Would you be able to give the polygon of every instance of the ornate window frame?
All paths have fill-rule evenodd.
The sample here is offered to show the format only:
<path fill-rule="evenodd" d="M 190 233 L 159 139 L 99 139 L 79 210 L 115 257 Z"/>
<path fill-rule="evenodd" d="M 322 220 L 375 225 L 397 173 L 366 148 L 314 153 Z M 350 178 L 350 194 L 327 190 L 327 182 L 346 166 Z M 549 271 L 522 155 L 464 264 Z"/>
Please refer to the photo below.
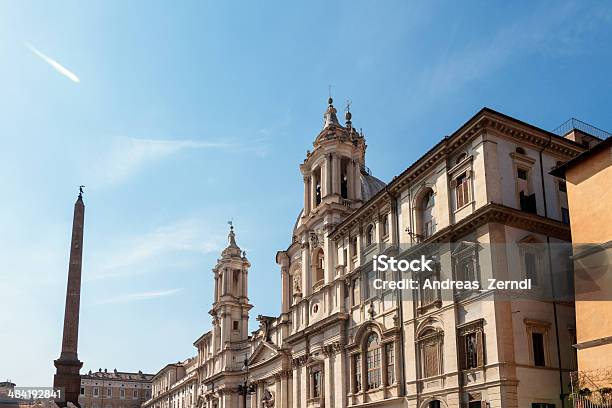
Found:
<path fill-rule="evenodd" d="M 484 324 L 485 322 L 483 318 L 460 325 L 457 329 L 458 347 L 458 352 L 461 370 L 470 370 L 484 367 L 486 363 L 486 354 L 485 341 Z M 476 349 L 476 362 L 471 368 L 467 358 L 469 358 L 466 341 L 469 336 L 474 336 L 476 343 L 475 345 Z"/>
<path fill-rule="evenodd" d="M 549 340 L 549 332 L 552 325 L 550 322 L 526 318 L 524 320 L 525 327 L 527 334 L 529 356 L 529 360 L 532 365 L 536 367 L 550 367 L 551 362 Z M 536 366 L 535 361 L 533 342 L 533 334 L 536 333 L 541 334 L 543 342 L 544 364 L 543 366 Z"/>

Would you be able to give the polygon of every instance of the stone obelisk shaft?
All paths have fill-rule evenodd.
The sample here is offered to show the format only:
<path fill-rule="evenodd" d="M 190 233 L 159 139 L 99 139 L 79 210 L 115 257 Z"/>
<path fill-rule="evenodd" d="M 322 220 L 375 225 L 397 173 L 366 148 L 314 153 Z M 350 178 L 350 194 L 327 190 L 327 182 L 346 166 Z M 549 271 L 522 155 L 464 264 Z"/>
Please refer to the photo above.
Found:
<path fill-rule="evenodd" d="M 78 360 L 78 352 L 77 354 L 79 319 L 81 278 L 83 242 L 84 218 L 84 203 L 80 194 L 74 206 L 74 211 L 71 246 L 64 318 L 62 347 L 59 359 L 55 360 L 56 373 L 54 377 L 54 387 L 63 389 L 65 398 L 59 405 L 65 406 L 69 401 L 78 406 L 78 398 L 80 391 L 80 369 L 83 363 Z"/>

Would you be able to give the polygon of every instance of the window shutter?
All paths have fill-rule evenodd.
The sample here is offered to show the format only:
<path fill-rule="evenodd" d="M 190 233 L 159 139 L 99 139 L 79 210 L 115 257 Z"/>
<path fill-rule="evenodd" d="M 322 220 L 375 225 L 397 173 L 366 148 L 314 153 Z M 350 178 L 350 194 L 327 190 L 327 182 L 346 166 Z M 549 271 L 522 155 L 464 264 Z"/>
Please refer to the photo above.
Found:
<path fill-rule="evenodd" d="M 482 330 L 480 330 L 476 332 L 477 347 L 477 366 L 480 367 L 484 366 L 484 334 Z"/>
<path fill-rule="evenodd" d="M 461 335 L 459 338 L 458 352 L 459 356 L 459 369 L 464 369 L 467 367 L 466 360 L 466 343 L 465 336 Z"/>

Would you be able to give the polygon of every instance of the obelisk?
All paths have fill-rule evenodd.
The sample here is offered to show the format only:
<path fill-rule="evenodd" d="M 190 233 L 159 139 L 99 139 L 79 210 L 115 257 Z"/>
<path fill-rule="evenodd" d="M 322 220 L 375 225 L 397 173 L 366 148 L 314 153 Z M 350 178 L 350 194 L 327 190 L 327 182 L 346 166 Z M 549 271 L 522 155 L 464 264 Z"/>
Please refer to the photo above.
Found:
<path fill-rule="evenodd" d="M 80 369 L 84 363 L 79 361 L 77 354 L 80 298 L 83 240 L 84 220 L 83 190 L 81 185 L 77 200 L 74 206 L 74 212 L 72 230 L 72 236 L 68 274 L 63 331 L 62 347 L 60 356 L 54 363 L 56 370 L 54 377 L 54 387 L 62 389 L 64 394 L 62 401 L 57 401 L 58 406 L 65 407 L 69 401 L 77 406 L 80 392 Z"/>

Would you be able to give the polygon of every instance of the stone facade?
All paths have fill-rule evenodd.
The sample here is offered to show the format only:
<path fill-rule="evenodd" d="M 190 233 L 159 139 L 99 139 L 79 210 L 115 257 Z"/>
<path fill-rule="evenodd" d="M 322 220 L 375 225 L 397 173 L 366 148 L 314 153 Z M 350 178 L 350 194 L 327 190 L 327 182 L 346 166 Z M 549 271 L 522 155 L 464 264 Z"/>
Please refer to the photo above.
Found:
<path fill-rule="evenodd" d="M 79 404 L 81 408 L 137 408 L 141 406 L 143 402 L 151 398 L 151 382 L 154 375 L 140 372 L 135 373 L 103 370 L 101 369 L 97 372 L 90 372 L 81 376 L 81 381 L 79 399 Z"/>
<path fill-rule="evenodd" d="M 576 302 L 576 319 L 579 379 L 579 388 L 589 388 L 593 391 L 612 386 L 612 320 L 607 316 L 612 316 L 612 214 L 609 207 L 612 200 L 612 138 L 608 134 L 608 138 L 586 152 L 554 170 L 552 174 L 561 177 L 566 181 L 569 200 L 569 213 L 573 231 Z M 574 129 L 567 136 L 579 140 L 589 136 Z"/>
<path fill-rule="evenodd" d="M 470 293 L 376 290 L 372 280 L 383 277 L 371 268 L 372 255 L 383 253 L 403 257 L 437 243 L 436 280 L 471 272 L 477 280 L 507 276 L 511 268 L 524 272 L 526 254 L 534 243 L 568 242 L 571 234 L 563 214 L 567 209 L 567 198 L 558 193 L 558 179 L 547 173 L 560 161 L 566 161 L 585 150 L 583 145 L 485 108 L 387 184 L 372 176 L 365 164 L 366 137 L 354 129 L 349 111 L 344 126 L 339 123 L 331 97 L 322 128 L 301 166 L 305 196 L 288 247 L 276 254 L 282 284 L 280 316 L 258 316 L 259 329 L 247 336 L 249 309 L 247 283 L 249 263 L 230 230 L 229 243 L 214 269 L 215 299 L 211 312 L 213 328 L 194 342 L 198 354 L 189 364 L 192 377 L 186 382 L 187 371 L 164 386 L 166 367 L 153 379 L 168 400 L 170 390 L 196 390 L 196 407 L 227 408 L 246 407 L 312 408 L 377 407 L 492 407 L 561 406 L 560 394 L 568 391 L 568 372 L 575 368 L 572 334 L 575 328 L 573 303 L 499 299 L 488 290 Z M 143 407 L 167 408 L 155 394 Z M 544 280 L 548 270 L 539 267 L 533 271 Z"/>

